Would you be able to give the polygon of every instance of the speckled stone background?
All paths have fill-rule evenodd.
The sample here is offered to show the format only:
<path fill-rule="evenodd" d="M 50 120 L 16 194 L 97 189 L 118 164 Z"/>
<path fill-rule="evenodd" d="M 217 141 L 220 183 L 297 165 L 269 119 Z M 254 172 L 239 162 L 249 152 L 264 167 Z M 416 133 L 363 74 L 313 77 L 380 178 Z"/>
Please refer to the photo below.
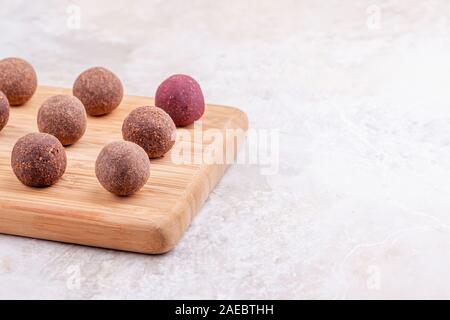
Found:
<path fill-rule="evenodd" d="M 0 56 L 22 56 L 34 64 L 41 84 L 70 87 L 79 72 L 92 65 L 102 65 L 113 70 L 123 81 L 127 94 L 153 95 L 159 82 L 172 73 L 189 73 L 201 82 L 207 102 L 238 106 L 248 113 L 252 129 L 279 129 L 279 168 L 276 175 L 263 175 L 259 165 L 234 165 L 212 194 L 177 248 L 165 256 L 148 256 L 0 235 L 0 298 L 288 298 L 450 298 L 450 129 L 450 2 L 445 0 L 381 0 L 365 1 L 315 0 L 147 1 L 34 1 L 1 0 L 0 21 Z M 72 18 L 81 9 L 80 29 Z"/>

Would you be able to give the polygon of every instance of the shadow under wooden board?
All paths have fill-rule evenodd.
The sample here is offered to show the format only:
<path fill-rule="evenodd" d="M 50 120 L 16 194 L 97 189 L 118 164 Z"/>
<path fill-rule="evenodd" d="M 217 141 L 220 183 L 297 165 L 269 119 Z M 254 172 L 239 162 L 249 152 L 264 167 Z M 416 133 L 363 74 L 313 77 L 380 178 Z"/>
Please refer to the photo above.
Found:
<path fill-rule="evenodd" d="M 136 252 L 154 254 L 167 252 L 177 244 L 193 218 L 224 173 L 230 158 L 234 158 L 245 137 L 248 126 L 247 114 L 235 108 L 207 104 L 205 115 L 195 124 L 178 130 L 177 142 L 171 152 L 161 159 L 151 160 L 151 170 L 150 179 L 141 191 L 130 197 L 117 197 L 102 188 L 95 176 L 95 160 L 103 146 L 110 142 L 122 139 L 121 132 L 122 123 L 127 114 L 136 107 L 144 105 L 153 105 L 153 98 L 125 96 L 119 107 L 110 114 L 102 117 L 88 117 L 88 125 L 86 133 L 81 140 L 72 146 L 66 147 L 68 162 L 66 173 L 54 186 L 47 188 L 32 188 L 24 186 L 16 179 L 10 165 L 11 151 L 17 139 L 30 132 L 37 132 L 36 115 L 43 101 L 52 95 L 61 94 L 71 94 L 71 90 L 51 87 L 39 87 L 32 99 L 24 106 L 12 107 L 8 125 L 0 132 L 0 233 Z M 228 161 L 220 160 L 222 150 L 227 155 Z"/>

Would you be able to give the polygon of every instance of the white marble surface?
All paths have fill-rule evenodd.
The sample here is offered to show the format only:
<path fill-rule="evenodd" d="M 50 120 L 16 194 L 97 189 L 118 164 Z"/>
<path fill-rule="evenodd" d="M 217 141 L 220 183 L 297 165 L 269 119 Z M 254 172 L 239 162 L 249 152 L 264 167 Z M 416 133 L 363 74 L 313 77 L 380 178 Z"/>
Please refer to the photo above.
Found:
<path fill-rule="evenodd" d="M 324 298 L 450 298 L 450 132 L 450 1 L 391 0 L 351 1 L 278 0 L 186 1 L 179 0 L 149 1 L 34 1 L 0 0 L 0 56 L 22 56 L 35 64 L 41 84 L 70 86 L 80 70 L 93 65 L 104 65 L 115 71 L 123 80 L 128 94 L 153 95 L 158 82 L 172 73 L 189 73 L 200 81 L 209 102 L 239 106 L 249 114 L 251 128 L 280 130 L 279 172 L 274 175 L 263 175 L 257 165 L 237 165 L 232 167 L 212 194 L 177 248 L 165 256 L 148 256 L 0 235 L 0 298 Z M 67 28 L 68 9 L 72 3 L 81 7 L 81 29 Z"/>

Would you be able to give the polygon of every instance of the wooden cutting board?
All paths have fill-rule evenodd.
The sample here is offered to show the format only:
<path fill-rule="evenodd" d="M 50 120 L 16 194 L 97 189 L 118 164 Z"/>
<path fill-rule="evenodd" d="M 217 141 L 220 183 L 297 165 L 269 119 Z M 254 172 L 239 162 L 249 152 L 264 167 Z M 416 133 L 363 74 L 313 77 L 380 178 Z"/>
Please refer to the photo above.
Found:
<path fill-rule="evenodd" d="M 55 94 L 71 94 L 71 90 L 48 87 L 40 87 L 34 96 L 26 105 L 19 107 L 12 107 L 8 125 L 0 132 L 0 233 L 24 236 L 71 243 L 152 254 L 168 252 L 176 245 L 211 191 L 225 172 L 227 165 L 218 161 L 205 161 L 198 155 L 203 155 L 220 145 L 211 137 L 198 140 L 199 133 L 224 133 L 229 129 L 242 129 L 236 131 L 239 136 L 235 139 L 223 139 L 223 147 L 230 156 L 235 156 L 248 128 L 248 122 L 245 113 L 235 108 L 212 105 L 207 105 L 205 113 L 201 120 L 202 128 L 194 132 L 193 126 L 187 127 L 187 131 L 180 131 L 174 148 L 181 150 L 182 144 L 190 146 L 182 150 L 188 150 L 193 161 L 179 164 L 169 155 L 151 162 L 151 170 L 150 179 L 140 192 L 130 197 L 118 197 L 103 189 L 96 178 L 94 168 L 96 158 L 103 146 L 110 142 L 122 139 L 121 132 L 122 121 L 131 110 L 141 105 L 153 105 L 153 99 L 141 97 L 125 97 L 121 105 L 110 114 L 102 117 L 88 117 L 88 125 L 86 133 L 81 140 L 74 145 L 66 148 L 68 163 L 66 172 L 60 181 L 52 187 L 39 189 L 24 186 L 16 178 L 10 166 L 10 157 L 13 146 L 19 137 L 31 132 L 37 132 L 36 116 L 39 108 L 44 100 Z"/>

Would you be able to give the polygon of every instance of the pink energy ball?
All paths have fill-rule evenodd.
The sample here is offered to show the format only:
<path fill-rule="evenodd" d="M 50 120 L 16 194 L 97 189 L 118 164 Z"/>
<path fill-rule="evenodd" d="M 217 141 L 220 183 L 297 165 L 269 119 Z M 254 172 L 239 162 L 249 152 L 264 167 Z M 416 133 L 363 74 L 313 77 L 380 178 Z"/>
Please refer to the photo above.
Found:
<path fill-rule="evenodd" d="M 186 126 L 201 118 L 205 109 L 205 103 L 203 94 L 199 84 L 191 77 L 186 75 L 178 74 L 170 77 L 160 84 L 157 90 L 155 98 L 155 105 L 163 110 L 170 115 L 176 126 Z"/>

